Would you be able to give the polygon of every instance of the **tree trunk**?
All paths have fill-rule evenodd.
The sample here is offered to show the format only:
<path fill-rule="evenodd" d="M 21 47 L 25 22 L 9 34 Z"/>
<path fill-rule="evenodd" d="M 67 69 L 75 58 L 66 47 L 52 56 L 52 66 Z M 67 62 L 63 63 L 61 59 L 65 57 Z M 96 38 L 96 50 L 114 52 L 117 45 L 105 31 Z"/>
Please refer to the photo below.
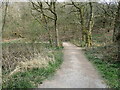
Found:
<path fill-rule="evenodd" d="M 80 24 L 81 22 L 82 35 L 82 46 L 85 46 L 86 40 L 86 30 L 84 18 L 84 9 L 82 7 L 79 11 L 80 15 L 80 20 L 81 18 Z"/>
<path fill-rule="evenodd" d="M 87 35 L 86 39 L 87 38 L 86 42 L 87 41 L 86 45 L 89 47 L 92 46 L 92 34 L 93 22 L 93 9 L 92 2 L 89 2 L 90 8 L 90 15 L 88 27 Z"/>
<path fill-rule="evenodd" d="M 49 42 L 52 47 L 53 43 L 52 45 L 52 39 L 49 28 L 48 27 L 48 23 L 44 15 L 43 13 L 43 15 L 45 22 L 46 26 L 45 24 L 46 30 L 47 31 L 48 31 Z"/>
<path fill-rule="evenodd" d="M 117 60 L 120 61 L 120 39 L 118 42 L 118 56 Z"/>
<path fill-rule="evenodd" d="M 114 36 L 114 41 L 117 42 L 118 46 L 118 59 L 116 60 L 120 61 L 120 0 L 118 3 L 118 9 L 116 15 L 114 29 L 114 33 L 113 36 L 114 34 L 113 38 Z"/>
<path fill-rule="evenodd" d="M 3 31 L 5 26 L 6 20 L 7 10 L 8 6 L 8 2 L 5 2 L 6 6 L 5 4 L 5 12 L 3 18 L 2 31 Z"/>
<path fill-rule="evenodd" d="M 48 31 L 49 42 L 52 47 L 53 43 L 52 45 L 52 39 L 49 28 L 48 27 L 48 23 L 44 14 L 42 2 L 39 3 L 42 15 L 45 22 L 45 27 L 47 32 Z"/>
<path fill-rule="evenodd" d="M 116 60 L 120 61 L 120 0 L 119 2 L 118 5 L 119 3 L 118 10 L 118 14 L 117 12 L 118 16 L 117 20 L 116 24 L 117 22 L 117 28 L 118 26 L 117 30 L 118 30 L 117 38 L 116 38 L 118 42 L 118 59 Z"/>
<path fill-rule="evenodd" d="M 59 35 L 57 27 L 57 20 L 56 7 L 55 6 L 56 2 L 53 2 L 54 15 L 54 23 L 55 29 L 54 27 L 55 31 L 55 46 L 57 47 L 61 46 L 59 44 Z"/>
<path fill-rule="evenodd" d="M 47 23 L 46 24 L 46 29 L 48 32 L 48 34 L 50 46 L 53 46 L 52 41 L 52 37 L 49 29 Z"/>

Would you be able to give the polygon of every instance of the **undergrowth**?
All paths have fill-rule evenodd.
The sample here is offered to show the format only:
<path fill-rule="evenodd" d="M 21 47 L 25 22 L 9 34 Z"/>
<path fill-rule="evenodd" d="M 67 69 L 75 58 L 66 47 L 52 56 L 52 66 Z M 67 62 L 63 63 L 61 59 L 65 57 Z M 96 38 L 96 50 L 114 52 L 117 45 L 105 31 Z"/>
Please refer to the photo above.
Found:
<path fill-rule="evenodd" d="M 107 56 L 103 57 L 105 56 L 99 57 L 99 54 L 102 54 L 98 52 L 102 50 L 100 49 L 102 48 L 103 51 L 104 47 L 99 47 L 99 48 L 94 49 L 90 49 L 86 50 L 85 55 L 86 53 L 87 58 L 96 66 L 102 76 L 103 77 L 110 88 L 120 88 L 119 78 L 120 80 L 119 75 L 119 67 L 120 63 L 119 63 L 115 61 L 113 61 L 113 57 L 111 56 L 109 56 L 105 57 Z"/>
<path fill-rule="evenodd" d="M 44 80 L 53 75 L 54 75 L 55 71 L 59 68 L 63 60 L 62 48 L 58 48 L 52 47 L 51 49 L 48 45 L 44 45 L 44 47 L 49 48 L 49 50 L 53 50 L 52 53 L 54 55 L 54 59 L 56 59 L 52 62 L 53 61 L 49 61 L 48 65 L 46 67 L 36 68 L 28 69 L 24 71 L 18 72 L 13 75 L 9 77 L 5 77 L 7 78 L 7 81 L 3 82 L 2 88 L 9 88 L 9 90 L 11 89 L 12 90 L 16 88 L 35 88 L 39 85 L 42 84 L 43 80 Z M 51 54 L 50 56 L 48 52 L 48 56 L 51 57 Z"/>
<path fill-rule="evenodd" d="M 87 47 L 86 46 L 85 53 L 85 54 L 90 61 L 96 66 L 96 70 L 97 68 L 99 72 L 105 80 L 107 84 L 110 88 L 120 88 L 120 75 L 119 71 L 120 63 L 118 62 L 117 61 L 117 48 L 116 44 L 112 43 L 112 32 L 108 32 L 110 33 L 103 33 L 105 34 L 101 33 L 102 34 L 93 33 L 93 46 L 89 48 Z M 82 46 L 82 42 L 81 44 L 79 40 L 75 40 L 71 42 L 73 43 L 77 46 Z"/>

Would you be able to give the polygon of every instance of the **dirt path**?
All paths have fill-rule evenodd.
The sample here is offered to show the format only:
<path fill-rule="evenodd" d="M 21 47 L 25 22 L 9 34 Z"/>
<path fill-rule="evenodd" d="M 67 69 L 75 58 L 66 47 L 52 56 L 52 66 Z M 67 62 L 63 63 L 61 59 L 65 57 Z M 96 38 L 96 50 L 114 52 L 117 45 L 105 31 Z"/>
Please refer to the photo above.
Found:
<path fill-rule="evenodd" d="M 73 44 L 64 42 L 63 44 L 64 46 L 64 61 L 62 65 L 60 70 L 58 70 L 56 74 L 51 79 L 47 80 L 40 85 L 39 88 L 105 88 L 106 86 L 106 85 L 98 74 L 98 73 L 90 62 L 87 60 L 79 47 L 77 47 L 74 45 Z"/>
<path fill-rule="evenodd" d="M 3 42 L 9 42 L 18 41 L 22 39 L 23 38 L 16 38 L 12 39 L 5 39 L 1 41 Z"/>

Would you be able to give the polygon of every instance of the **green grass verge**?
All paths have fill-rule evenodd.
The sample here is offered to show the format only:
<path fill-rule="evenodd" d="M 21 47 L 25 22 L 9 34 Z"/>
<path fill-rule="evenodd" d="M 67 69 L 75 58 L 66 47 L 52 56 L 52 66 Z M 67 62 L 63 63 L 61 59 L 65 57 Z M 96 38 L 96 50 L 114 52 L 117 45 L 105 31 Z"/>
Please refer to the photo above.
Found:
<path fill-rule="evenodd" d="M 93 43 L 98 44 L 100 44 L 100 46 L 93 45 L 94 48 L 86 48 L 85 53 L 85 54 L 90 61 L 96 66 L 96 70 L 97 68 L 99 72 L 105 80 L 109 87 L 112 88 L 120 88 L 120 73 L 119 71 L 120 67 L 120 63 L 115 61 L 116 60 L 117 52 L 117 48 L 115 47 L 117 47 L 114 43 L 110 43 L 112 42 L 112 36 L 108 36 L 110 37 L 106 36 L 111 33 L 106 33 L 104 34 L 94 34 L 93 37 Z M 79 40 L 70 41 L 73 43 L 77 46 L 80 46 L 81 47 L 83 43 L 82 42 L 81 44 Z M 102 44 L 105 43 L 105 45 Z"/>
<path fill-rule="evenodd" d="M 5 84 L 4 82 L 2 88 L 9 88 L 9 90 L 14 90 L 16 88 L 34 88 L 38 86 L 38 85 L 42 83 L 42 81 L 53 75 L 54 75 L 55 71 L 59 68 L 63 60 L 62 56 L 63 58 L 62 48 L 56 48 L 54 54 L 55 58 L 55 62 L 53 63 L 49 62 L 49 65 L 47 67 L 43 68 L 33 68 L 32 70 L 28 70 L 24 72 L 19 72 L 14 75 L 10 78 L 9 79 Z"/>
<path fill-rule="evenodd" d="M 90 61 L 94 64 L 102 76 L 103 77 L 110 88 L 120 88 L 119 78 L 120 80 L 119 75 L 120 75 L 119 72 L 119 68 L 120 64 L 116 62 L 108 62 L 113 60 L 106 60 L 106 61 L 101 59 L 97 57 L 96 58 L 96 54 L 98 54 L 98 50 L 99 51 L 101 50 L 97 48 L 95 49 L 90 49 L 85 52 L 85 54 Z M 109 59 L 111 59 L 111 56 L 109 56 Z"/>

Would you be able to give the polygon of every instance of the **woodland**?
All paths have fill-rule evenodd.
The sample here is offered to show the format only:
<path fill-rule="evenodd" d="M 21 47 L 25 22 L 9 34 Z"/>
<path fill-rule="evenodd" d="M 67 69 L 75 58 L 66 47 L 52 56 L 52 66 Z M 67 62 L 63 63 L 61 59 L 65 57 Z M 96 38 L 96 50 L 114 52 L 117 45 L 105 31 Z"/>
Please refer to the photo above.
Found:
<path fill-rule="evenodd" d="M 2 36 L 1 34 L 2 39 L 1 43 L 2 47 L 2 54 L 1 58 L 2 62 L 2 88 L 36 88 L 40 84 L 47 78 L 53 75 L 63 62 L 64 62 L 63 57 L 63 50 L 64 48 L 62 42 L 69 42 L 77 46 L 82 48 L 85 55 L 88 59 L 97 69 L 105 80 L 107 84 L 110 88 L 120 88 L 120 81 L 119 83 L 120 77 L 119 69 L 120 63 L 120 1 L 114 1 L 116 0 L 110 2 L 98 0 L 97 2 L 91 2 L 87 1 L 83 2 L 76 2 L 72 0 L 68 2 L 59 2 L 56 0 L 50 0 L 52 1 L 38 2 L 31 2 L 33 1 L 25 2 L 1 2 L 2 16 Z"/>

